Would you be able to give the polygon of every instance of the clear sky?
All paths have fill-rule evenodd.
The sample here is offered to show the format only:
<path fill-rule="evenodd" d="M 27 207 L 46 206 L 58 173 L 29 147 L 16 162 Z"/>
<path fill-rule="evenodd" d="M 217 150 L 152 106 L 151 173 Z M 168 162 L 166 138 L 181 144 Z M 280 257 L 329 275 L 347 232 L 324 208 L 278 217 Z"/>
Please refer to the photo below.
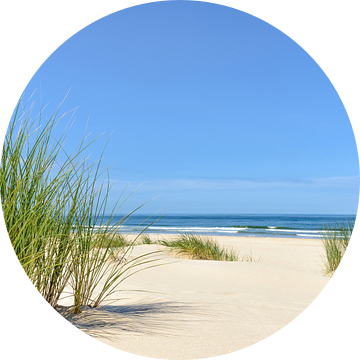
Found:
<path fill-rule="evenodd" d="M 173 213 L 356 214 L 359 192 L 359 169 L 356 145 L 350 122 L 340 99 L 327 76 L 305 51 L 283 33 L 257 18 L 237 10 L 208 3 L 175 1 L 146 4 L 120 11 L 91 24 L 64 43 L 44 62 L 25 90 L 25 100 L 37 88 L 35 111 L 39 108 L 40 84 L 43 104 L 50 102 L 45 112 L 50 115 L 71 88 L 62 108 L 64 112 L 78 106 L 75 123 L 68 138 L 70 148 L 79 142 L 89 117 L 88 131 L 92 137 L 106 133 L 92 148 L 93 160 L 98 157 L 107 138 L 112 134 L 103 164 L 111 164 L 110 175 L 114 182 L 110 206 L 128 183 L 128 192 L 145 182 L 122 208 L 125 212 L 159 195 L 141 211 L 150 213 L 161 209 Z"/>

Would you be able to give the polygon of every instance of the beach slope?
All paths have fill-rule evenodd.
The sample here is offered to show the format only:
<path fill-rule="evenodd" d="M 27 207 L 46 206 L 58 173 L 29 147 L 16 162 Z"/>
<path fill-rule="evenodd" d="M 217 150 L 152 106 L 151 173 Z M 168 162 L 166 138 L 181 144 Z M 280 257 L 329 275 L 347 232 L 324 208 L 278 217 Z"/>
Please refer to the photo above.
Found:
<path fill-rule="evenodd" d="M 224 247 L 236 249 L 240 258 L 254 261 L 240 261 L 232 262 L 204 260 L 179 259 L 165 252 L 161 257 L 161 262 L 168 264 L 143 271 L 130 277 L 122 283 L 120 292 L 116 294 L 117 301 L 94 309 L 86 308 L 80 315 L 67 317 L 73 324 L 95 338 L 114 347 L 128 352 L 153 358 L 172 359 L 192 359 L 212 357 L 236 351 L 262 340 L 284 327 L 302 312 L 317 296 L 330 279 L 322 276 L 322 260 L 323 252 L 321 240 L 313 239 L 216 237 L 215 240 Z M 132 257 L 155 250 L 166 250 L 161 245 L 139 245 L 134 248 Z M 155 235 L 153 239 L 165 238 L 165 235 Z M 145 290 L 150 292 L 139 292 L 131 290 Z"/>

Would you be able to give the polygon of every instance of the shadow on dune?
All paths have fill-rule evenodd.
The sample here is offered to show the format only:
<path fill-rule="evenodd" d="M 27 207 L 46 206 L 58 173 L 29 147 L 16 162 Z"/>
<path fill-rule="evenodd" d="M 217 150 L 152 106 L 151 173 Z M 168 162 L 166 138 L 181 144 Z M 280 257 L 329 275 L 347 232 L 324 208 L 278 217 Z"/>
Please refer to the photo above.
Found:
<path fill-rule="evenodd" d="M 79 314 L 71 314 L 71 307 L 60 307 L 57 309 L 59 313 L 75 326 L 89 335 L 99 337 L 110 339 L 115 336 L 132 335 L 159 335 L 168 337 L 179 336 L 179 333 L 186 335 L 187 330 L 196 322 L 203 321 L 213 321 L 221 315 L 217 312 L 211 311 L 210 308 L 204 305 L 198 305 L 175 302 L 165 301 L 163 302 L 142 302 L 131 305 L 117 306 L 104 306 L 96 308 L 85 306 L 80 309 L 83 311 Z"/>

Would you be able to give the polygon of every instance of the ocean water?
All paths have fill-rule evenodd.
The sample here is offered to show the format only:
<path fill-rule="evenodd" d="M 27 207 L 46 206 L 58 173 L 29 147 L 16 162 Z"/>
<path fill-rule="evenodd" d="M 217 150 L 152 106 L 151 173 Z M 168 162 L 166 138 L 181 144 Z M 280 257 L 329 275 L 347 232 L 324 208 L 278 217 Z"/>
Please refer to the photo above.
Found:
<path fill-rule="evenodd" d="M 190 233 L 209 236 L 217 236 L 224 235 L 228 236 L 271 237 L 321 238 L 321 232 L 325 225 L 332 227 L 337 224 L 349 222 L 353 224 L 356 217 L 353 215 L 255 215 L 213 214 L 209 215 L 203 214 L 194 215 L 176 214 L 171 214 L 160 217 L 158 215 L 153 215 L 149 218 L 150 215 L 133 215 L 124 223 L 120 229 L 120 233 L 138 232 L 148 225 L 147 233 L 179 234 Z M 113 221 L 118 221 L 123 216 L 116 216 Z"/>

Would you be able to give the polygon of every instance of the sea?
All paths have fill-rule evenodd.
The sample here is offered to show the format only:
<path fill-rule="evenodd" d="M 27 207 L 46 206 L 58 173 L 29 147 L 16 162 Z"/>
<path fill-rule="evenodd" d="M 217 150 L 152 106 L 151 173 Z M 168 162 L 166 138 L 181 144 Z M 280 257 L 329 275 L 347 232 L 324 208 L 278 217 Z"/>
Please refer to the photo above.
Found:
<path fill-rule="evenodd" d="M 191 234 L 210 236 L 234 236 L 257 237 L 275 237 L 298 238 L 321 238 L 325 226 L 332 228 L 337 225 L 350 223 L 353 226 L 356 216 L 352 215 L 277 215 L 211 214 L 176 214 L 154 215 L 144 215 L 134 214 L 121 224 L 119 232 L 126 234 L 132 232 L 137 233 L 146 228 L 146 233 L 169 234 L 177 235 L 193 233 Z M 125 216 L 120 215 L 114 217 L 111 221 L 112 224 L 121 219 Z"/>

